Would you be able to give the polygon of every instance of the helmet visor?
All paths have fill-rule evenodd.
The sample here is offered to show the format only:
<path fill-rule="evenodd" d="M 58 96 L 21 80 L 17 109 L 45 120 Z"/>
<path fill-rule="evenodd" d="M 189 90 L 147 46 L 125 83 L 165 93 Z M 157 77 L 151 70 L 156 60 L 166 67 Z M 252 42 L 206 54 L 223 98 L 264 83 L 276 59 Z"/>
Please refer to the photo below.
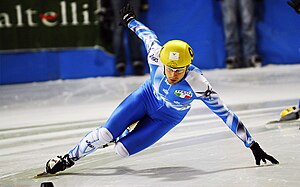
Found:
<path fill-rule="evenodd" d="M 186 68 L 187 67 L 175 68 L 174 68 L 164 65 L 165 69 L 170 72 L 181 73 L 185 72 Z"/>

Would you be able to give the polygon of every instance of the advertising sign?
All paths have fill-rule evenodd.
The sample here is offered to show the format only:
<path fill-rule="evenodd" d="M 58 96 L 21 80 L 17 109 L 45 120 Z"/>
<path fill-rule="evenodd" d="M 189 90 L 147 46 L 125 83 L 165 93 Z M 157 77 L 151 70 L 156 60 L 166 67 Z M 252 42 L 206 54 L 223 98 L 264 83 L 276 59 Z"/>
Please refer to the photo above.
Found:
<path fill-rule="evenodd" d="M 100 0 L 82 0 L 78 1 L 70 0 L 45 0 L 41 1 L 31 0 L 0 0 L 0 51 L 24 50 L 68 48 L 87 47 L 102 45 L 101 40 L 99 35 L 100 31 L 97 17 L 100 7 Z"/>

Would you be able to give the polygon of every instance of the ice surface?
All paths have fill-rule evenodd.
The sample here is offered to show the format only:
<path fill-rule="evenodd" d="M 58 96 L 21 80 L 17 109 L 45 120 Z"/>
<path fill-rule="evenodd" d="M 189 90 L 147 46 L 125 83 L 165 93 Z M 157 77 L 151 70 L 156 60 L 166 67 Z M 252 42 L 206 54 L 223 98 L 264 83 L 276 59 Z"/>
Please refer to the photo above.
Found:
<path fill-rule="evenodd" d="M 285 123 L 278 125 L 265 125 L 268 121 L 278 119 L 281 110 L 289 106 L 297 105 L 300 97 L 300 65 L 271 65 L 261 68 L 255 68 L 230 70 L 226 69 L 202 71 L 226 104 L 240 117 L 254 138 L 266 152 L 274 156 L 280 161 L 280 165 L 267 165 L 259 167 L 255 166 L 254 158 L 250 150 L 246 149 L 241 141 L 231 133 L 218 117 L 208 110 L 204 104 L 196 101 L 191 111 L 185 120 L 157 143 L 144 151 L 126 159 L 119 158 L 114 153 L 112 147 L 97 151 L 93 154 L 77 162 L 75 166 L 53 177 L 34 179 L 33 176 L 39 172 L 43 171 L 45 162 L 50 158 L 65 153 L 71 148 L 88 132 L 103 123 L 121 100 L 146 80 L 149 76 L 118 78 L 114 77 L 92 78 L 77 80 L 64 80 L 36 83 L 0 86 L 0 186 L 40 186 L 40 182 L 51 181 L 57 186 L 192 186 L 300 186 L 300 139 L 299 120 L 292 123 Z"/>

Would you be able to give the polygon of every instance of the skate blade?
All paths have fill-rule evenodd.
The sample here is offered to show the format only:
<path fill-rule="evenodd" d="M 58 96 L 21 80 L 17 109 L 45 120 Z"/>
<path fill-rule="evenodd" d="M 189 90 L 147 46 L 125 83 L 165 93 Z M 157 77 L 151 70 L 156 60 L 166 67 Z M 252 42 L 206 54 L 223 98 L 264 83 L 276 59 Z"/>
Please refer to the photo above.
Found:
<path fill-rule="evenodd" d="M 43 177 L 52 176 L 53 174 L 48 173 L 44 171 L 45 172 L 39 173 L 38 174 L 33 177 L 35 178 L 39 178 Z"/>
<path fill-rule="evenodd" d="M 295 123 L 300 122 L 300 120 L 296 119 L 292 119 L 294 120 L 275 120 L 267 122 L 266 124 L 275 124 L 278 123 L 276 124 L 282 123 L 291 124 Z"/>
<path fill-rule="evenodd" d="M 265 127 L 268 129 L 280 128 L 278 129 L 286 128 L 291 128 L 296 127 L 298 126 L 300 131 L 300 120 L 290 120 L 286 121 L 282 120 L 273 120 L 275 121 L 271 121 L 265 124 Z"/>

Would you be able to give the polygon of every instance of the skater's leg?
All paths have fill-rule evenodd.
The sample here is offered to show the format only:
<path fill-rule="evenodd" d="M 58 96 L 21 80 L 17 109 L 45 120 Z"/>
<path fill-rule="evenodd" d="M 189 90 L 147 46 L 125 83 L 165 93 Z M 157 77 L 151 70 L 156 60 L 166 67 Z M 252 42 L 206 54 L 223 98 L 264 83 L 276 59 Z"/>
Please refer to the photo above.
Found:
<path fill-rule="evenodd" d="M 93 152 L 99 148 L 103 148 L 107 144 L 112 141 L 116 140 L 126 129 L 129 126 L 140 119 L 145 115 L 146 111 L 142 96 L 142 90 L 138 89 L 126 98 L 115 110 L 105 124 L 101 127 L 94 130 L 90 132 L 83 138 L 81 140 L 74 148 L 69 151 L 70 158 L 75 161 L 76 161 L 85 156 Z"/>
<path fill-rule="evenodd" d="M 112 134 L 114 141 L 118 137 L 125 131 L 127 127 L 143 118 L 143 117 L 147 115 L 147 110 L 146 106 L 147 104 L 145 103 L 146 99 L 143 95 L 143 89 L 139 88 L 131 94 L 117 107 L 109 118 L 103 126 L 104 127 L 108 129 Z"/>
<path fill-rule="evenodd" d="M 45 172 L 37 175 L 43 175 L 47 173 L 54 174 L 65 169 L 73 166 L 75 161 L 91 153 L 100 148 L 105 148 L 108 144 L 108 143 L 112 141 L 112 136 L 110 132 L 105 128 L 98 128 L 88 133 L 69 153 L 63 156 L 58 156 L 47 161 L 46 166 Z M 131 129 L 127 129 L 125 130 L 129 130 Z"/>
<path fill-rule="evenodd" d="M 120 139 L 117 143 L 115 147 L 115 152 L 119 155 L 123 157 L 129 156 L 141 151 L 145 149 L 155 143 L 173 128 L 182 121 L 187 114 L 190 109 L 179 111 L 175 109 L 165 106 L 163 106 L 158 109 L 152 110 L 151 115 L 146 115 L 140 119 L 135 128 L 126 136 Z"/>
<path fill-rule="evenodd" d="M 115 147 L 115 152 L 122 157 L 126 157 L 130 155 L 134 154 L 150 146 L 156 142 L 161 138 L 175 126 L 177 124 L 166 124 L 166 122 L 159 120 L 152 119 L 148 117 L 144 117 L 146 118 L 141 119 L 133 131 L 123 138 L 120 139 L 117 143 Z"/>
<path fill-rule="evenodd" d="M 73 149 L 69 151 L 69 155 L 72 160 L 76 161 L 82 157 L 83 157 L 93 152 L 99 148 L 102 148 L 107 144 L 113 140 L 113 138 L 110 132 L 105 128 L 98 128 L 90 132 L 83 138 L 81 140 Z"/>

